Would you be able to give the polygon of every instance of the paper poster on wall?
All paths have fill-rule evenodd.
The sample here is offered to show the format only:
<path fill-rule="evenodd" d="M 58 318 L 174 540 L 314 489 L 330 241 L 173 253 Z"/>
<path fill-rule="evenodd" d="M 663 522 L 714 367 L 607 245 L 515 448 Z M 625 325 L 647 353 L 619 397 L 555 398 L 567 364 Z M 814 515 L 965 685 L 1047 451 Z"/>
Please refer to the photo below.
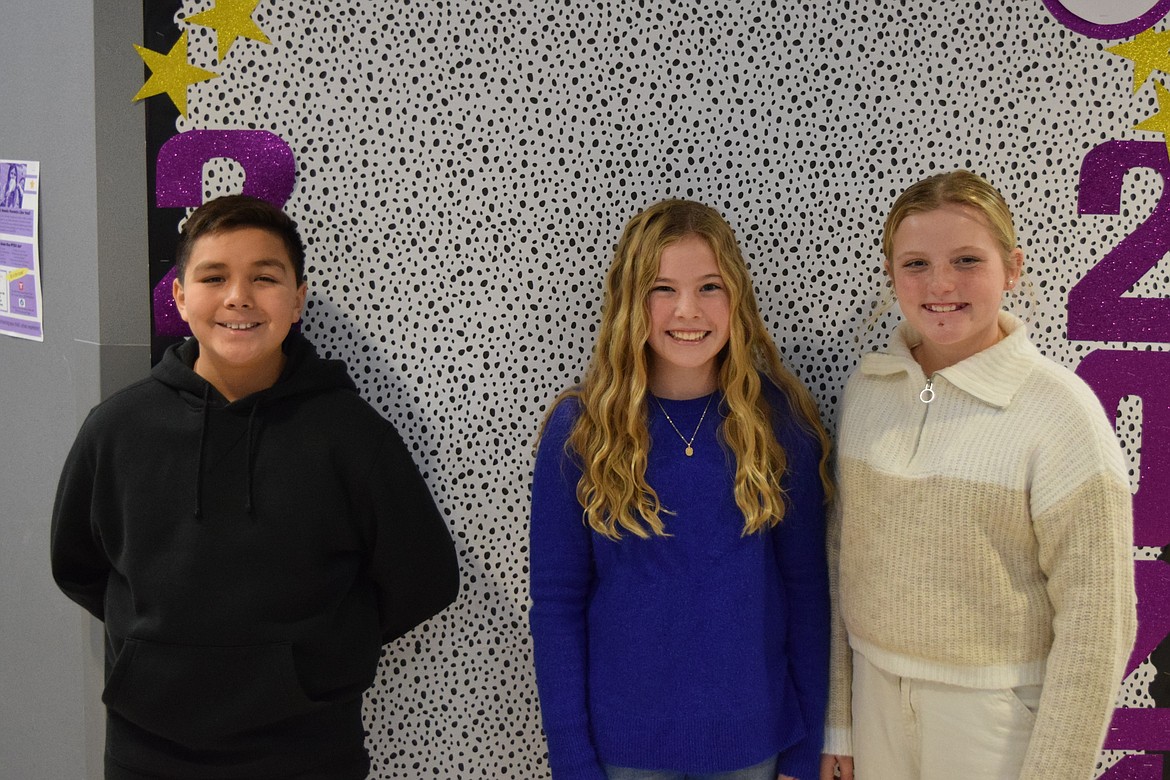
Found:
<path fill-rule="evenodd" d="M 43 342 L 43 324 L 41 300 L 39 250 L 39 162 L 0 159 L 0 334 Z"/>

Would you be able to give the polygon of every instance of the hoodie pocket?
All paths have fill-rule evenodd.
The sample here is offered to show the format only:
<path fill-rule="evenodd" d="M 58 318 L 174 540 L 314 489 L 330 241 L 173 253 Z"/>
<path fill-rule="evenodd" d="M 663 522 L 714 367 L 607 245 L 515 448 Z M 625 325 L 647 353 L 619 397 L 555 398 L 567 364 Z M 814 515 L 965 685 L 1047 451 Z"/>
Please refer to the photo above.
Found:
<path fill-rule="evenodd" d="M 297 676 L 290 644 L 218 647 L 163 644 L 128 638 L 110 671 L 102 698 L 107 707 L 144 730 L 193 749 L 226 747 L 233 735 L 255 730 L 306 713 L 319 706 L 304 693 Z"/>

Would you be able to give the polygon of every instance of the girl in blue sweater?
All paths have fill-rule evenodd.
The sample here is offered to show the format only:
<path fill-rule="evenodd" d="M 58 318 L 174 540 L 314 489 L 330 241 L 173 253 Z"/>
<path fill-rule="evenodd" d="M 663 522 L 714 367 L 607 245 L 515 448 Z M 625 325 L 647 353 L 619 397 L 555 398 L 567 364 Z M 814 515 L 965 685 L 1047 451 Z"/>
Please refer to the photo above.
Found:
<path fill-rule="evenodd" d="M 827 440 L 810 394 L 785 368 L 760 316 L 747 269 L 730 227 L 716 211 L 697 203 L 672 199 L 652 206 L 627 223 L 608 274 L 600 333 L 584 382 L 561 395 L 545 422 L 535 467 L 531 522 L 531 619 L 540 702 L 554 780 L 680 780 L 687 778 L 814 780 L 817 775 L 827 694 L 828 598 L 824 540 Z"/>

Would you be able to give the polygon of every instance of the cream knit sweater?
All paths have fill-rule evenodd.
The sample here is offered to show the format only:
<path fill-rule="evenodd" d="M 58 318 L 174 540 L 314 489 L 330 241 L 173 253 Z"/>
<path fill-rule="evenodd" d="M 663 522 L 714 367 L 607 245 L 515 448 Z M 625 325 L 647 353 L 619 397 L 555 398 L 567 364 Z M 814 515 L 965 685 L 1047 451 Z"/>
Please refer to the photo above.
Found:
<path fill-rule="evenodd" d="M 909 351 L 921 338 L 903 322 L 887 351 L 865 355 L 846 389 L 838 445 L 839 500 L 829 534 L 834 603 L 833 671 L 825 753 L 851 754 L 850 694 L 851 658 L 846 643 L 891 674 L 975 688 L 1001 688 L 1043 683 L 1043 698 L 1020 780 L 1083 780 L 1091 779 L 1136 629 L 1133 577 L 1131 496 L 1120 447 L 1095 395 L 1075 374 L 1040 355 L 1019 320 L 1003 312 L 1000 325 L 1009 334 L 1000 343 L 933 375 L 934 402 L 926 405 L 918 397 L 928 381 Z"/>

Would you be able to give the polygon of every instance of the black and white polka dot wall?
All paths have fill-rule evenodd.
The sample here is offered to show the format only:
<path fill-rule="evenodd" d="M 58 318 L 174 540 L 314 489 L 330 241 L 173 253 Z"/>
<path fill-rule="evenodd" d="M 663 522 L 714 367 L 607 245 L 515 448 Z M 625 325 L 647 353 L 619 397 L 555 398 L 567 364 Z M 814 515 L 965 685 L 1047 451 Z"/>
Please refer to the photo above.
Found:
<path fill-rule="evenodd" d="M 762 310 L 789 364 L 810 385 L 831 422 L 845 379 L 867 344 L 884 341 L 893 316 L 863 327 L 882 290 L 878 239 L 884 213 L 901 188 L 933 172 L 964 166 L 986 175 L 1012 201 L 1032 283 L 1019 305 L 1044 352 L 1072 367 L 1100 344 L 1066 338 L 1067 293 L 1101 258 L 1141 224 L 1161 195 L 1161 177 L 1144 170 L 1126 176 L 1120 215 L 1078 215 L 1078 184 L 1085 153 L 1112 139 L 1163 140 L 1131 128 L 1157 109 L 1153 90 L 1132 91 L 1132 63 L 1063 24 L 1038 0 L 1009 4 L 972 0 L 663 3 L 350 0 L 346 3 L 262 2 L 252 16 L 272 44 L 241 39 L 221 63 L 211 31 L 190 28 L 190 61 L 220 75 L 190 88 L 188 112 L 176 129 L 263 129 L 283 138 L 295 157 L 297 183 L 287 205 L 310 244 L 305 332 L 325 354 L 346 359 L 365 397 L 398 426 L 443 508 L 460 550 L 464 586 L 458 604 L 389 649 L 365 711 L 376 778 L 530 778 L 547 776 L 527 625 L 527 508 L 533 444 L 550 399 L 581 376 L 593 346 L 604 270 L 623 224 L 643 206 L 668 195 L 695 198 L 719 208 L 735 227 L 753 271 Z M 241 169 L 221 160 L 206 166 L 205 192 L 239 191 Z M 1123 692 L 1125 705 L 1148 706 L 1149 664 L 1133 673 Z M 1163 262 L 1143 277 L 1131 295 L 1166 296 L 1170 277 Z M 1128 400 L 1122 422 L 1136 470 L 1142 416 Z M 175 22 L 213 5 L 186 1 Z M 1162 350 L 1163 344 L 1127 343 L 1110 346 Z"/>

